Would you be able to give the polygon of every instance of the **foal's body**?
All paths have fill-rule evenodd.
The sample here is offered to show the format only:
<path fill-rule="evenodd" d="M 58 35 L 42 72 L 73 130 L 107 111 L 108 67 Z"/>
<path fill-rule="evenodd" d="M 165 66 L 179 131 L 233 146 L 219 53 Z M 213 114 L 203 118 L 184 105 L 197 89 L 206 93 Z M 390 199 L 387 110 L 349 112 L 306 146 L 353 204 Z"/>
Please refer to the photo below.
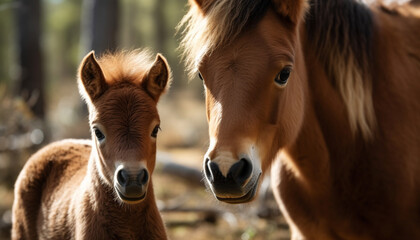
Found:
<path fill-rule="evenodd" d="M 31 157 L 21 174 L 16 186 L 27 186 L 19 189 L 20 197 L 16 203 L 14 216 L 20 219 L 27 218 L 15 226 L 14 233 L 28 232 L 28 235 L 14 235 L 13 239 L 166 239 L 165 231 L 160 231 L 164 227 L 154 199 L 153 186 L 149 183 L 148 192 L 141 205 L 135 206 L 128 205 L 124 206 L 116 200 L 113 194 L 113 189 L 99 181 L 98 171 L 93 164 L 87 164 L 91 151 L 91 141 L 71 140 L 64 140 L 49 145 Z"/>
<path fill-rule="evenodd" d="M 154 170 L 156 158 L 156 141 L 160 121 L 156 106 L 160 96 L 165 91 L 169 77 L 169 66 L 159 53 L 153 63 L 148 53 L 139 51 L 103 55 L 98 62 L 92 52 L 85 57 L 79 71 L 79 89 L 89 108 L 89 122 L 91 130 L 92 140 L 65 140 L 51 144 L 34 154 L 25 165 L 16 182 L 15 189 L 15 201 L 13 207 L 13 216 L 12 239 L 132 239 L 166 239 L 165 228 L 155 201 L 151 176 Z"/>

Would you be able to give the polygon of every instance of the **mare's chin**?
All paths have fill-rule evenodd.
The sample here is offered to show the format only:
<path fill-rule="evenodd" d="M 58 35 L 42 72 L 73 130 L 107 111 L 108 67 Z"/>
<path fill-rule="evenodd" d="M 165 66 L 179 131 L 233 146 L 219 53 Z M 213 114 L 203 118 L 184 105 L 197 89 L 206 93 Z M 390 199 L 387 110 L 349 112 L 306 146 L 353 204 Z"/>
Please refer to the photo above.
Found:
<path fill-rule="evenodd" d="M 116 190 L 118 197 L 121 201 L 122 202 L 126 204 L 136 204 L 141 202 L 145 199 L 147 192 L 148 191 L 143 191 L 145 192 L 141 195 L 137 197 L 133 196 L 128 197 L 123 194 L 117 189 Z"/>
<path fill-rule="evenodd" d="M 248 190 L 244 195 L 238 196 L 231 196 L 227 197 L 223 196 L 220 196 L 213 192 L 215 197 L 220 201 L 231 204 L 239 204 L 251 202 L 255 197 L 258 191 L 259 186 L 259 182 L 261 174 L 259 174 L 256 180 L 252 181 L 249 182 L 245 188 Z"/>

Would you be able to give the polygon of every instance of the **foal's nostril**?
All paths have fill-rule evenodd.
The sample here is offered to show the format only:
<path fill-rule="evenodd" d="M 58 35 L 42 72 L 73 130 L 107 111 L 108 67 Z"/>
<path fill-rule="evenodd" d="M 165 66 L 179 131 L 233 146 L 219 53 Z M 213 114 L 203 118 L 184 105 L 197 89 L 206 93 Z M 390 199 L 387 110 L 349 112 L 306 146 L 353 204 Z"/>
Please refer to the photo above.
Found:
<path fill-rule="evenodd" d="M 117 174 L 117 178 L 118 182 L 121 186 L 126 186 L 128 184 L 129 180 L 129 176 L 128 172 L 123 169 L 120 169 Z"/>
<path fill-rule="evenodd" d="M 239 161 L 232 165 L 228 172 L 228 176 L 232 178 L 234 181 L 240 185 L 241 185 L 248 179 L 252 172 L 252 164 L 249 160 L 245 158 L 241 158 Z"/>
<path fill-rule="evenodd" d="M 130 185 L 144 185 L 148 183 L 149 177 L 148 171 L 145 169 L 140 170 L 137 174 L 131 174 L 131 177 L 129 173 L 129 172 L 123 169 L 120 169 L 117 174 L 117 180 L 120 186 L 125 187 L 126 187 Z"/>
<path fill-rule="evenodd" d="M 141 170 L 139 174 L 137 176 L 137 181 L 140 185 L 144 185 L 148 182 L 149 176 L 149 175 L 146 169 L 142 169 L 144 170 Z"/>

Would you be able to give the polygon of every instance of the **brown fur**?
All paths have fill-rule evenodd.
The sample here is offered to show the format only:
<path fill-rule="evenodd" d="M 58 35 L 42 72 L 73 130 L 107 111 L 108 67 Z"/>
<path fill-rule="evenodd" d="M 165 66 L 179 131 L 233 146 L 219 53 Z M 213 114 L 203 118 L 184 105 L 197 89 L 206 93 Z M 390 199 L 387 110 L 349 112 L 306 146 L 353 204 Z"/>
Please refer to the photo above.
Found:
<path fill-rule="evenodd" d="M 278 0 L 265 11 L 261 11 L 262 16 L 257 23 L 241 23 L 241 32 L 226 42 L 202 54 L 193 47 L 210 38 L 197 35 L 193 41 L 188 32 L 182 46 L 188 48 L 185 52 L 188 59 L 195 59 L 197 67 L 204 79 L 210 140 L 210 146 L 205 158 L 219 166 L 221 173 L 227 176 L 230 167 L 245 156 L 252 158 L 254 174 L 266 173 L 270 167 L 276 199 L 291 228 L 293 239 L 420 239 L 420 102 L 418 96 L 420 89 L 420 20 L 419 9 L 409 4 L 388 9 L 380 5 L 372 5 L 369 9 L 358 1 L 343 0 L 311 1 L 307 16 L 300 19 L 296 25 L 291 24 L 279 9 L 292 9 L 288 6 L 277 6 L 293 2 Z M 278 87 L 272 79 L 286 66 L 292 66 L 293 70 L 286 86 Z M 236 198 L 242 197 L 233 192 L 215 197 Z M 186 16 L 190 19 L 207 18 L 203 16 Z M 302 8 L 301 2 L 296 0 L 295 7 Z M 184 23 L 194 25 L 197 21 L 188 20 Z M 212 188 L 212 180 L 206 179 Z"/>
<path fill-rule="evenodd" d="M 159 54 L 154 63 L 146 52 L 136 51 L 104 55 L 97 62 L 93 53 L 88 54 L 81 64 L 79 84 L 81 93 L 88 103 L 90 126 L 100 128 L 106 136 L 105 142 L 99 142 L 92 129 L 92 141 L 84 140 L 65 140 L 53 143 L 41 149 L 30 158 L 19 175 L 15 187 L 15 201 L 13 207 L 13 220 L 12 239 L 163 239 L 167 239 L 164 225 L 156 205 L 152 181 L 148 182 L 145 199 L 135 202 L 124 200 L 116 193 L 114 176 L 118 165 L 133 166 L 144 166 L 151 175 L 155 166 L 156 140 L 150 136 L 153 128 L 160 122 L 156 107 L 157 100 L 165 89 L 169 78 L 169 70 L 163 57 Z M 153 72 L 152 76 L 147 72 Z"/>

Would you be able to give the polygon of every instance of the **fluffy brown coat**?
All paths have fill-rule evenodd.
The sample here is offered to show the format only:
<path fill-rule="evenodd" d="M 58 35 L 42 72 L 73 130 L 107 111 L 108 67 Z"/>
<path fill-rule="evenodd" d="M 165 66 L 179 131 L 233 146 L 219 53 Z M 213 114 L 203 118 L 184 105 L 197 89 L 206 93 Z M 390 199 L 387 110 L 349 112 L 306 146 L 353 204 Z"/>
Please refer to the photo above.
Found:
<path fill-rule="evenodd" d="M 158 55 L 154 64 L 144 52 L 136 51 L 103 56 L 98 63 L 91 52 L 81 63 L 79 83 L 82 95 L 88 103 L 90 114 L 90 124 L 92 128 L 92 141 L 84 140 L 64 140 L 50 144 L 33 155 L 28 161 L 19 175 L 15 187 L 15 199 L 13 207 L 13 218 L 12 239 L 163 239 L 167 239 L 164 225 L 156 205 L 152 181 L 148 183 L 145 198 L 139 202 L 131 203 L 120 198 L 114 189 L 116 168 L 121 164 L 128 166 L 145 166 L 150 175 L 154 171 L 156 152 L 156 139 L 150 134 L 160 119 L 155 108 L 159 97 L 165 90 L 169 79 L 169 69 L 163 57 Z M 101 142 L 95 137 L 95 126 L 100 127 L 106 137 L 106 142 Z"/>

